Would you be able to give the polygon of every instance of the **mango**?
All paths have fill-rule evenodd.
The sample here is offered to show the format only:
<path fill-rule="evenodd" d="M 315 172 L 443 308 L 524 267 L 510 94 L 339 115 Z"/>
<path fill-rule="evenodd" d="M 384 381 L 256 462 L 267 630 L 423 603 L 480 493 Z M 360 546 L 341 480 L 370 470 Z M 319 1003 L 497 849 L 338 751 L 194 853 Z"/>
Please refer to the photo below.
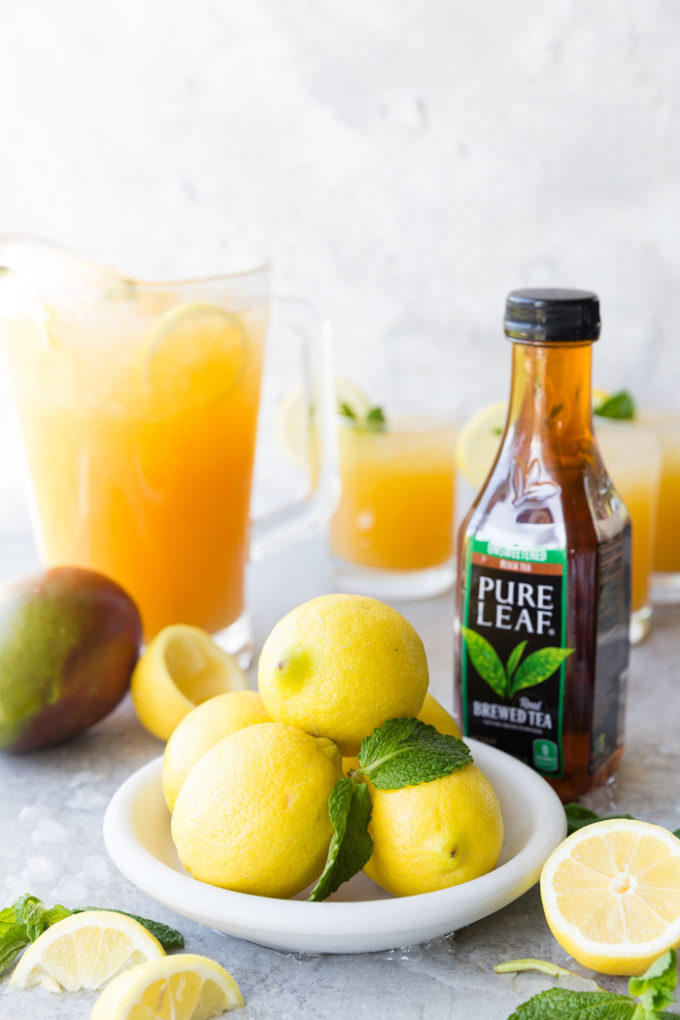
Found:
<path fill-rule="evenodd" d="M 88 569 L 64 566 L 52 568 L 34 576 L 14 580 L 0 587 L 0 751 L 28 751 L 63 741 L 79 733 L 108 714 L 124 696 L 139 654 L 142 637 L 141 617 L 133 600 L 115 581 Z"/>

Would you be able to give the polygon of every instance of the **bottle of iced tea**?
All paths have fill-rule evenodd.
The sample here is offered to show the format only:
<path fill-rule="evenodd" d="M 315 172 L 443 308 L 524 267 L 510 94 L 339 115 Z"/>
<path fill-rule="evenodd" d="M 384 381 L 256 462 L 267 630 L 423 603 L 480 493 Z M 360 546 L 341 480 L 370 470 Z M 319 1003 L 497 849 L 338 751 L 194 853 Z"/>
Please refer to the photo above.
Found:
<path fill-rule="evenodd" d="M 512 378 L 509 411 L 496 460 L 460 530 L 458 548 L 456 698 L 465 733 L 521 758 L 548 779 L 564 801 L 602 784 L 616 769 L 623 751 L 623 723 L 629 656 L 630 574 L 630 518 L 605 469 L 594 437 L 591 407 L 591 344 L 599 337 L 600 321 L 598 296 L 586 291 L 538 288 L 512 291 L 506 301 L 505 332 L 512 342 Z"/>

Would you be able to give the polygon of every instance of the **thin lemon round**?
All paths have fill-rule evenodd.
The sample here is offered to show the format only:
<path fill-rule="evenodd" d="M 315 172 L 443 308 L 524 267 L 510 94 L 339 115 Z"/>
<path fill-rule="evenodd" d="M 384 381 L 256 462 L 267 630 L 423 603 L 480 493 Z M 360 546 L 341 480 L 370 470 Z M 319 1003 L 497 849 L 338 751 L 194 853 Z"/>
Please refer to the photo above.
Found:
<path fill-rule="evenodd" d="M 299 384 L 286 393 L 278 403 L 275 414 L 275 436 L 280 449 L 286 458 L 292 463 L 305 468 L 309 465 L 310 435 L 308 404 L 303 384 Z M 361 389 L 348 379 L 337 376 L 334 381 L 337 407 L 339 414 L 342 408 L 347 408 L 359 419 L 364 419 L 371 407 L 368 398 Z"/>
<path fill-rule="evenodd" d="M 140 721 L 154 736 L 166 741 L 180 721 L 199 704 L 214 696 L 236 690 L 246 690 L 249 686 L 247 677 L 234 658 L 217 646 L 208 633 L 197 627 L 181 624 L 165 627 L 151 641 L 139 659 L 131 677 L 131 694 L 134 707 Z"/>
<path fill-rule="evenodd" d="M 244 1005 L 243 997 L 233 976 L 214 960 L 195 954 L 176 954 L 157 960 L 151 960 L 134 967 L 117 977 L 106 986 L 95 1003 L 90 1020 L 196 1020 L 207 1020 Z"/>
<path fill-rule="evenodd" d="M 263 723 L 231 733 L 203 755 L 190 772 L 178 794 L 171 820 L 171 832 L 181 863 L 197 879 L 221 887 L 250 894 L 285 898 L 295 896 L 320 875 L 326 860 L 332 832 L 327 799 L 342 773 L 339 748 L 326 738 L 317 739 L 296 728 L 279 723 Z"/>
<path fill-rule="evenodd" d="M 166 415 L 196 404 L 214 403 L 224 398 L 236 387 L 245 369 L 249 346 L 247 329 L 238 317 L 220 306 L 202 302 L 188 302 L 172 307 L 161 315 L 139 344 L 135 355 L 134 376 L 140 403 L 153 415 Z"/>
<path fill-rule="evenodd" d="M 461 884 L 491 871 L 497 863 L 503 840 L 503 823 L 499 805 L 491 783 L 475 765 L 470 764 L 434 781 L 394 790 L 378 790 L 371 785 L 372 813 L 369 828 L 374 844 L 372 855 L 364 868 L 365 874 L 394 895 L 401 896 L 430 892 Z"/>
<path fill-rule="evenodd" d="M 427 660 L 422 641 L 410 623 L 393 608 L 378 600 L 358 595 L 333 594 L 317 597 L 291 611 L 274 627 L 264 643 L 258 664 L 258 687 L 266 710 L 272 719 L 299 727 L 312 735 L 328 737 L 339 745 L 344 756 L 356 754 L 363 739 L 390 718 L 417 715 L 422 706 L 428 686 Z"/>
<path fill-rule="evenodd" d="M 164 956 L 164 951 L 158 940 L 137 921 L 123 914 L 111 911 L 97 910 L 74 914 L 52 925 L 27 947 L 13 973 L 10 982 L 11 987 L 24 989 L 40 984 L 52 991 L 88 989 L 98 989 L 117 974 L 133 965 Z"/>
<path fill-rule="evenodd" d="M 594 823 L 574 833 L 558 846 L 544 865 L 540 881 L 541 896 L 548 925 L 560 945 L 582 965 L 601 973 L 615 975 L 635 975 L 644 972 L 651 963 L 666 950 L 680 945 L 680 840 L 666 829 L 636 820 L 614 819 Z"/>
<path fill-rule="evenodd" d="M 204 753 L 229 734 L 250 725 L 271 721 L 267 715 L 258 692 L 250 690 L 236 690 L 211 698 L 196 707 L 180 721 L 167 742 L 163 758 L 162 781 L 163 794 L 168 808 L 172 812 L 179 790 L 192 768 Z"/>
<path fill-rule="evenodd" d="M 482 486 L 494 462 L 507 415 L 507 401 L 499 401 L 482 408 L 465 423 L 459 433 L 456 454 L 458 468 L 467 482 L 477 490 Z"/>

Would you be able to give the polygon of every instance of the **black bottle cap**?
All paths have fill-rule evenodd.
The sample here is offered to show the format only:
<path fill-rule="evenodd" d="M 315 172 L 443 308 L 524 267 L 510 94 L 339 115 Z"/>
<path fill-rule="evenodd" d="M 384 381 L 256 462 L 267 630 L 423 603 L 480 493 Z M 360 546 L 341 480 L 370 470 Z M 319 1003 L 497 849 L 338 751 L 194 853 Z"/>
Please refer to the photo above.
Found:
<path fill-rule="evenodd" d="M 599 301 L 597 295 L 588 291 L 554 288 L 524 288 L 511 291 L 507 298 L 504 323 L 505 333 L 511 339 L 530 343 L 594 341 L 599 337 L 600 329 Z"/>

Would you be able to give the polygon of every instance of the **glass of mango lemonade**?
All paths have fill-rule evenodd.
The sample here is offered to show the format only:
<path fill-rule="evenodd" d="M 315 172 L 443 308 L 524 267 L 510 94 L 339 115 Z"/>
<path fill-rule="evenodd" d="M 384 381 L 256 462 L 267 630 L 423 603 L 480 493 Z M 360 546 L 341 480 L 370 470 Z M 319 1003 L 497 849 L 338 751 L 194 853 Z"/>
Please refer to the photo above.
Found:
<path fill-rule="evenodd" d="M 329 540 L 336 580 L 346 589 L 386 599 L 426 598 L 447 591 L 453 583 L 453 554 L 456 427 L 451 419 L 425 415 L 393 415 L 388 406 L 363 415 L 339 415 L 339 438 L 341 496 L 330 522 Z"/>
<path fill-rule="evenodd" d="M 662 457 L 660 444 L 655 433 L 637 420 L 621 421 L 596 417 L 596 438 L 606 467 L 630 515 L 632 524 L 631 565 L 631 640 L 634 645 L 648 635 L 652 615 L 651 598 L 653 554 L 658 517 Z"/>
<path fill-rule="evenodd" d="M 77 258 L 55 247 L 20 238 L 0 239 L 0 310 L 8 364 L 32 483 L 32 498 L 37 541 L 46 563 L 78 565 L 98 570 L 118 581 L 135 600 L 142 614 L 147 640 L 167 624 L 182 622 L 219 634 L 223 647 L 247 660 L 252 641 L 244 603 L 244 576 L 250 541 L 250 500 L 265 336 L 271 313 L 270 266 L 261 258 L 229 258 L 225 275 L 180 282 L 142 283 Z M 319 412 L 322 458 L 315 489 L 297 515 L 298 528 L 289 514 L 286 520 L 286 539 L 296 538 L 328 516 L 334 422 L 331 397 Z M 331 394 L 332 380 L 327 339 L 308 345 L 308 359 L 319 382 L 314 392 Z M 262 549 L 286 542 L 263 525 Z"/>
<path fill-rule="evenodd" d="M 653 571 L 652 600 L 655 604 L 680 603 L 680 412 L 647 410 L 640 412 L 640 421 L 656 435 L 661 448 L 661 472 L 656 532 L 653 553 Z"/>

